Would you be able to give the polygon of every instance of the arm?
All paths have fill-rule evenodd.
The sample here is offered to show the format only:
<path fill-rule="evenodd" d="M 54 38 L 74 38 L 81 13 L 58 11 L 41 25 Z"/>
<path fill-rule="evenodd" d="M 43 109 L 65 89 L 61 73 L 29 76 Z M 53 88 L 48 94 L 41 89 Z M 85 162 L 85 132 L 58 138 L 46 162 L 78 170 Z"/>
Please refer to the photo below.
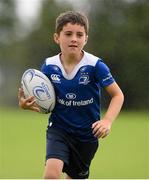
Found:
<path fill-rule="evenodd" d="M 109 95 L 110 95 L 111 99 L 109 106 L 104 116 L 101 120 L 96 122 L 92 124 L 93 132 L 94 136 L 98 138 L 102 137 L 103 138 L 107 136 L 109 134 L 112 124 L 118 115 L 120 111 L 124 100 L 124 96 L 121 90 L 115 81 L 114 83 L 113 83 L 105 88 Z"/>
<path fill-rule="evenodd" d="M 33 96 L 26 98 L 25 99 L 24 93 L 22 88 L 19 88 L 18 94 L 19 106 L 23 109 L 34 110 L 32 111 L 40 112 L 40 110 L 37 104 L 36 103 L 35 98 L 34 100 L 34 96 Z"/>

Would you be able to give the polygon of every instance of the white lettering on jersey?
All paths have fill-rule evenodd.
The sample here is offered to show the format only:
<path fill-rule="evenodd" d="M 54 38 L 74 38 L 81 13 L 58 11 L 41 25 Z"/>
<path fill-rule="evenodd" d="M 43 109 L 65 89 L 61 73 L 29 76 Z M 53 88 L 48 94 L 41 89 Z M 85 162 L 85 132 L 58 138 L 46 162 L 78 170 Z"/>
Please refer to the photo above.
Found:
<path fill-rule="evenodd" d="M 90 99 L 77 101 L 73 100 L 69 100 L 67 101 L 63 99 L 60 99 L 58 96 L 57 99 L 58 103 L 62 104 L 60 105 L 69 106 L 85 106 L 93 103 L 94 102 L 93 98 Z"/>

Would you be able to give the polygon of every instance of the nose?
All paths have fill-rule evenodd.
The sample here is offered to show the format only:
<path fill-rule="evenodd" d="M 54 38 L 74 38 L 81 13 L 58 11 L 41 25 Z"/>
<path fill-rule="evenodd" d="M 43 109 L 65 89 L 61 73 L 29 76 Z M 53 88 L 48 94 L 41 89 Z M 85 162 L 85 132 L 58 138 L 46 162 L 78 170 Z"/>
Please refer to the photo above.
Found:
<path fill-rule="evenodd" d="M 76 42 L 77 41 L 77 37 L 74 33 L 74 35 L 72 35 L 72 39 L 71 40 L 72 42 Z"/>

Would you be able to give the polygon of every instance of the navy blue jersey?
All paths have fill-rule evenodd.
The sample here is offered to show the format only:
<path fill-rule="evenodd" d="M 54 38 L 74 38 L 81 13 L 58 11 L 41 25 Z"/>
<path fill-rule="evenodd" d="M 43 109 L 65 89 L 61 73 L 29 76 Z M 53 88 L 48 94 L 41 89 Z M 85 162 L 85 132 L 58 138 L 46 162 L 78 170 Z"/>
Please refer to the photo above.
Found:
<path fill-rule="evenodd" d="M 60 128 L 82 141 L 96 141 L 97 139 L 93 136 L 92 131 L 92 124 L 100 119 L 100 101 L 101 91 L 100 93 L 101 88 L 113 84 L 114 80 L 109 70 L 109 69 L 101 59 L 84 51 L 84 55 L 80 62 L 76 66 L 73 71 L 69 74 L 66 73 L 62 64 L 60 60 L 60 54 L 52 57 L 47 58 L 41 69 L 42 72 L 49 78 L 53 85 L 55 90 L 56 96 L 56 105 L 54 109 L 49 118 L 49 126 L 53 125 L 52 126 Z"/>

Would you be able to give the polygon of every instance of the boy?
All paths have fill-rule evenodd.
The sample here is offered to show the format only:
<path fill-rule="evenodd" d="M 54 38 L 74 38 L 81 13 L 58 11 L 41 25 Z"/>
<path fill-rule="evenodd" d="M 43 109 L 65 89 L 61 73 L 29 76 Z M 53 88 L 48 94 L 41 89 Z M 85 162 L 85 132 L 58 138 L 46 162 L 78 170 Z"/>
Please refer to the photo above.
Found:
<path fill-rule="evenodd" d="M 49 124 L 47 130 L 46 161 L 44 176 L 45 179 L 58 179 L 61 177 L 61 173 L 64 172 L 68 175 L 66 178 L 79 179 L 84 179 L 89 177 L 89 169 L 91 161 L 93 158 L 98 147 L 98 138 L 105 138 L 109 133 L 113 122 L 119 113 L 122 106 L 124 97 L 122 92 L 110 73 L 109 68 L 105 65 L 101 59 L 84 51 L 83 50 L 88 38 L 88 19 L 83 15 L 77 12 L 69 11 L 60 15 L 56 20 L 56 31 L 54 35 L 54 40 L 60 47 L 61 52 L 57 55 L 46 59 L 41 70 L 51 81 L 54 87 L 56 94 L 56 105 L 49 119 Z M 103 86 L 111 97 L 111 100 L 107 111 L 102 119 L 100 119 L 100 90 Z M 39 109 L 35 102 L 34 97 L 25 98 L 21 87 L 19 90 L 19 106 L 25 109 L 30 109 L 35 111 L 39 111 Z"/>

